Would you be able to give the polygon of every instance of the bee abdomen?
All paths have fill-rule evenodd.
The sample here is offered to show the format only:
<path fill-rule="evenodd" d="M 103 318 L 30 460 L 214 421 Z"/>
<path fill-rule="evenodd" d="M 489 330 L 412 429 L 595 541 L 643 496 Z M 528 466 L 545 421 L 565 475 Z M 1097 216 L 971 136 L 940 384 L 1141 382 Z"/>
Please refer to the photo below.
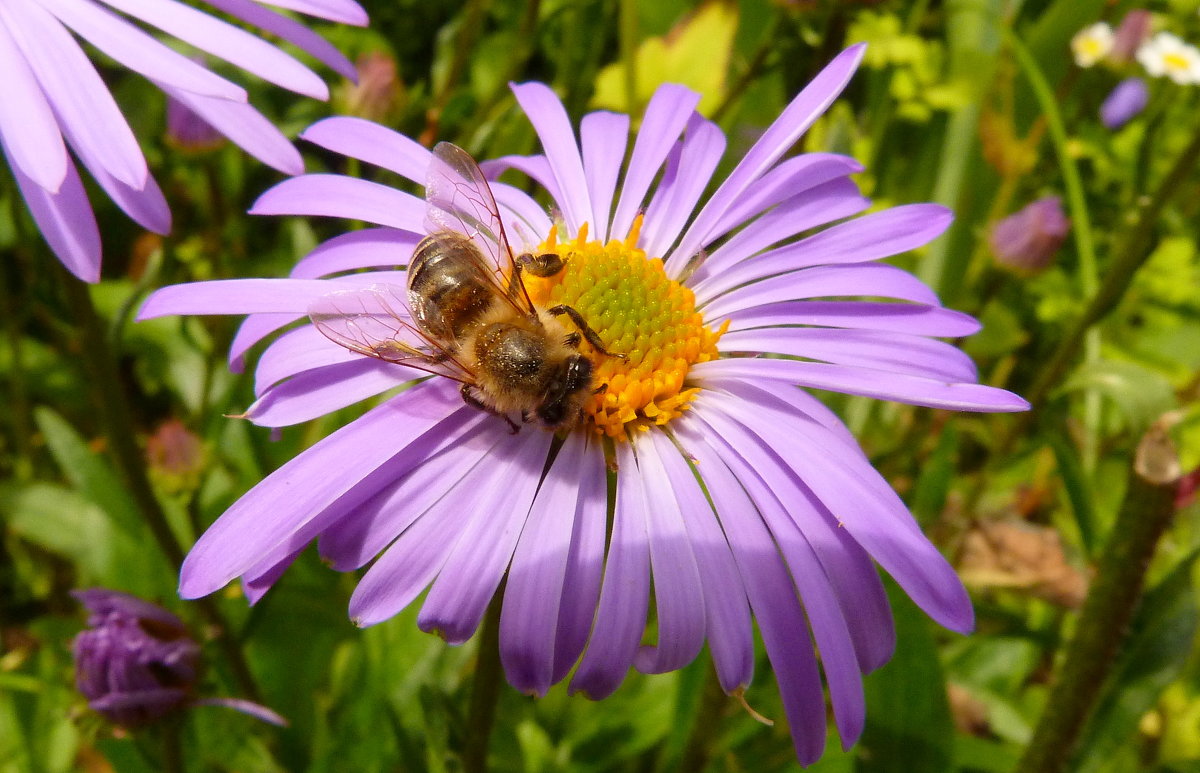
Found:
<path fill-rule="evenodd" d="M 417 247 L 408 267 L 408 290 L 410 305 L 415 321 L 427 332 L 441 338 L 457 339 L 464 335 L 469 329 L 490 307 L 493 295 L 486 278 L 480 276 L 478 249 L 464 237 L 447 233 L 439 233 L 426 238 Z"/>

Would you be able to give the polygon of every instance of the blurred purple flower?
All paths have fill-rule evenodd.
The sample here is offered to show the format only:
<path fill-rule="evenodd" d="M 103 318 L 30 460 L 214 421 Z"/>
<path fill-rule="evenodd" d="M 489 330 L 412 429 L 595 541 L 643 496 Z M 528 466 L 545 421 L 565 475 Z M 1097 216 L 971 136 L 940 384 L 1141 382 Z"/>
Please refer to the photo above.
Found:
<path fill-rule="evenodd" d="M 231 708 L 272 724 L 287 725 L 286 720 L 264 706 L 237 698 L 195 698 L 194 694 L 199 676 L 201 650 L 180 619 L 164 609 L 129 594 L 102 588 L 93 588 L 72 592 L 89 612 L 88 628 L 77 635 L 73 643 L 77 687 L 92 708 L 112 722 L 128 728 L 135 728 L 157 721 L 172 712 L 188 706 L 213 705 Z"/>
<path fill-rule="evenodd" d="M 1152 19 L 1152 12 L 1142 9 L 1134 9 L 1125 15 L 1115 31 L 1112 46 L 1108 55 L 1109 59 L 1118 63 L 1127 63 L 1133 61 L 1137 51 L 1140 47 L 1149 37 L 1151 31 Z"/>
<path fill-rule="evenodd" d="M 1144 80 L 1138 77 L 1130 77 L 1120 82 L 1105 99 L 1100 108 L 1100 117 L 1103 124 L 1111 130 L 1119 129 L 1143 111 L 1149 101 L 1149 90 Z"/>
<path fill-rule="evenodd" d="M 1035 274 L 1047 269 L 1069 233 L 1070 222 L 1063 212 L 1061 200 L 1058 196 L 1048 196 L 1037 200 L 996 223 L 989 237 L 989 243 L 998 264 L 1024 274 Z"/>
<path fill-rule="evenodd" d="M 200 152 L 214 149 L 221 146 L 225 139 L 224 135 L 193 110 L 176 98 L 168 96 L 166 110 L 166 137 L 169 144 L 178 149 L 190 152 Z"/>
<path fill-rule="evenodd" d="M 526 282 L 534 301 L 574 302 L 607 344 L 631 359 L 594 358 L 606 393 L 596 396 L 582 425 L 557 437 L 532 426 L 513 436 L 502 420 L 464 405 L 455 382 L 438 376 L 410 387 L 293 459 L 234 504 L 197 543 L 182 569 L 181 594 L 208 595 L 240 575 L 251 602 L 260 598 L 312 539 L 336 569 L 350 571 L 372 563 L 349 602 L 356 623 L 369 626 L 397 614 L 429 588 L 417 624 L 455 644 L 470 638 L 505 576 L 499 651 L 510 684 L 539 696 L 576 667 L 570 689 L 597 699 L 613 693 L 631 667 L 650 674 L 681 668 L 708 643 L 722 688 L 738 695 L 751 683 L 754 614 L 777 678 L 799 760 L 812 763 L 824 750 L 826 714 L 814 638 L 844 745 L 857 739 L 865 722 L 862 675 L 889 660 L 895 629 L 873 558 L 938 622 L 958 632 L 973 628 L 973 611 L 960 581 L 835 415 L 798 385 L 956 410 L 1020 411 L 1028 404 L 1006 391 L 979 385 L 972 361 L 941 338 L 971 335 L 980 327 L 972 317 L 946 309 L 914 275 L 878 261 L 923 245 L 947 228 L 951 213 L 932 203 L 897 207 L 828 226 L 869 208 L 850 176 L 862 168 L 851 158 L 826 153 L 783 156 L 843 90 L 863 55 L 858 45 L 840 54 L 785 109 L 706 201 L 702 199 L 726 146 L 720 128 L 694 111 L 700 97 L 680 86 L 662 86 L 651 100 L 625 167 L 629 116 L 599 111 L 583 117 L 578 141 L 563 105 L 546 85 L 516 84 L 512 91 L 541 140 L 544 155 L 505 157 L 481 164 L 490 179 L 511 168 L 531 176 L 554 199 L 558 224 L 525 192 L 502 183 L 491 184 L 514 249 L 557 250 L 567 263 L 560 276 Z M 140 310 L 141 319 L 171 314 L 248 314 L 230 353 L 237 366 L 249 346 L 298 321 L 331 292 L 389 285 L 403 297 L 406 274 L 397 268 L 427 232 L 425 200 L 380 184 L 336 175 L 308 175 L 285 181 L 262 195 L 252 212 L 352 217 L 381 225 L 331 238 L 298 263 L 290 278 L 204 282 L 159 289 Z M 422 372 L 345 350 L 307 323 L 279 335 L 259 360 L 252 422 L 274 428 L 306 421 L 423 377 Z M 357 118 L 329 118 L 302 134 L 321 147 L 423 182 L 432 168 L 430 151 L 401 135 Z M 642 646 L 651 599 L 655 601 L 657 645 Z M 608 502 L 606 469 L 616 469 L 614 501 Z"/>
<path fill-rule="evenodd" d="M 33 217 L 50 247 L 73 274 L 87 281 L 98 281 L 102 249 L 97 224 L 67 145 L 114 202 L 141 226 L 160 234 L 170 230 L 170 210 L 148 169 L 137 141 L 100 75 L 72 33 L 121 64 L 139 73 L 264 163 L 291 175 L 304 171 L 300 155 L 284 136 L 247 101 L 246 90 L 174 50 L 134 22 L 141 23 L 287 89 L 319 99 L 329 97 L 324 81 L 291 55 L 235 25 L 177 0 L 6 0 L 0 3 L 0 69 L 6 76 L 6 94 L 0 102 L 0 144 Z M 208 0 L 210 6 L 293 44 L 348 77 L 354 78 L 354 67 L 331 44 L 298 22 L 250 0 Z M 272 4 L 327 19 L 362 26 L 367 15 L 354 0 L 277 0 Z"/>
<path fill-rule="evenodd" d="M 395 59 L 386 53 L 374 51 L 359 57 L 356 63 L 358 75 L 357 83 L 349 83 L 336 94 L 335 101 L 338 112 L 385 124 L 398 107 L 403 96 L 403 86 L 398 76 Z"/>
<path fill-rule="evenodd" d="M 99 588 L 73 592 L 89 611 L 88 628 L 76 636 L 73 646 L 76 664 L 76 685 L 93 709 L 115 723 L 128 727 L 136 727 L 150 723 L 191 702 L 200 663 L 200 648 L 190 637 L 182 621 L 162 608 L 127 594 Z"/>

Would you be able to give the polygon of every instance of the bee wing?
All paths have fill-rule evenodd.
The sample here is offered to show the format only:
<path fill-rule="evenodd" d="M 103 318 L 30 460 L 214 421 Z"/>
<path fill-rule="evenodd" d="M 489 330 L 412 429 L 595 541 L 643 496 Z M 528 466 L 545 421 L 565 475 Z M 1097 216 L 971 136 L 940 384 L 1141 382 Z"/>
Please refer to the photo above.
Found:
<path fill-rule="evenodd" d="M 434 229 L 460 233 L 472 239 L 489 260 L 495 283 L 505 297 L 522 313 L 536 317 L 532 304 L 521 282 L 510 293 L 507 280 L 516 273 L 516 263 L 495 198 L 483 173 L 468 153 L 452 143 L 440 142 L 434 147 L 426 182 L 427 218 Z"/>
<path fill-rule="evenodd" d="M 309 307 L 309 316 L 317 330 L 335 343 L 352 351 L 388 362 L 404 365 L 474 385 L 476 380 L 472 372 L 445 345 L 424 333 L 411 323 L 407 305 L 403 298 L 403 290 L 393 285 L 372 285 L 367 287 L 338 291 L 317 298 Z"/>

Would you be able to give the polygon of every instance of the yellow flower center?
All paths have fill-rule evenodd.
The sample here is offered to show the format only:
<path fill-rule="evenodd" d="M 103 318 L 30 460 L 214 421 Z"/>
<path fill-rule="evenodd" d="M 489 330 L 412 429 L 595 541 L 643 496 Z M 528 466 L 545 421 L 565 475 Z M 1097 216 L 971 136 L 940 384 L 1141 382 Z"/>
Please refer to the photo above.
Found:
<path fill-rule="evenodd" d="M 532 301 L 542 308 L 563 304 L 573 307 L 598 335 L 607 351 L 628 357 L 603 356 L 584 340 L 579 348 L 594 364 L 594 383 L 606 386 L 603 392 L 593 395 L 585 407 L 585 419 L 597 432 L 620 440 L 631 430 L 646 430 L 653 424 L 663 425 L 687 410 L 698 389 L 684 384 L 691 365 L 717 358 L 716 342 L 729 323 L 714 331 L 704 326 L 691 290 L 667 277 L 661 258 L 650 258 L 636 245 L 642 221 L 640 215 L 625 240 L 588 241 L 588 227 L 585 223 L 574 240 L 558 243 L 556 226 L 538 250 L 557 253 L 564 259 L 564 269 L 554 276 L 541 278 L 525 274 L 524 283 Z"/>
<path fill-rule="evenodd" d="M 1163 62 L 1166 69 L 1176 72 L 1184 72 L 1188 71 L 1190 63 L 1186 56 L 1178 53 L 1169 53 L 1163 56 Z"/>

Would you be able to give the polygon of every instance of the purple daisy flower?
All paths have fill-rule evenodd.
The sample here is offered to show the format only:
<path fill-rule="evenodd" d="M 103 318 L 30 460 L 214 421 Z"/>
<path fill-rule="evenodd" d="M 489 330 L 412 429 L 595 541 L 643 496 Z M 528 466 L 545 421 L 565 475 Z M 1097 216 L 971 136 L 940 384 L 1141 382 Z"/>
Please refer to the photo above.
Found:
<path fill-rule="evenodd" d="M 237 26 L 177 0 L 10 0 L 0 4 L 0 70 L 6 74 L 7 92 L 0 104 L 0 145 L 32 215 L 48 244 L 67 268 L 81 280 L 98 281 L 102 256 L 99 232 L 81 180 L 67 146 L 114 202 L 141 226 L 158 233 L 170 231 L 170 211 L 133 134 L 103 80 L 74 36 L 80 37 L 118 63 L 147 77 L 160 89 L 264 163 L 291 175 L 304 171 L 301 157 L 287 139 L 248 102 L 246 90 L 159 41 L 135 20 L 291 91 L 320 99 L 329 97 L 325 83 L 302 63 L 280 49 Z M 238 20 L 260 28 L 305 51 L 347 77 L 354 78 L 354 66 L 327 41 L 298 22 L 251 0 L 208 0 L 208 4 Z M 366 24 L 366 12 L 353 0 L 263 0 L 275 6 L 349 24 Z"/>
<path fill-rule="evenodd" d="M 626 115 L 598 111 L 582 118 L 578 139 L 560 100 L 542 83 L 515 84 L 514 95 L 542 141 L 543 155 L 503 157 L 481 164 L 490 179 L 511 168 L 531 176 L 555 201 L 557 223 L 527 194 L 499 182 L 490 186 L 514 251 L 562 256 L 562 271 L 546 277 L 525 275 L 524 289 L 549 326 L 548 305 L 570 304 L 616 358 L 580 342 L 604 391 L 591 395 L 575 428 L 552 434 L 532 425 L 513 435 L 506 421 L 465 404 L 454 380 L 435 376 L 408 387 L 287 463 L 235 503 L 199 540 L 182 569 L 181 594 L 200 597 L 241 576 L 250 600 L 257 600 L 312 539 L 336 570 L 367 569 L 350 602 L 350 615 L 362 626 L 395 616 L 428 588 L 417 624 L 455 644 L 469 639 L 505 577 L 499 648 L 507 679 L 517 689 L 538 696 L 572 672 L 570 689 L 598 699 L 615 691 L 630 667 L 649 673 L 682 668 L 708 643 L 722 688 L 734 695 L 749 686 L 754 659 L 752 617 L 756 619 L 779 685 L 799 760 L 817 760 L 826 741 L 822 667 L 843 743 L 855 742 L 864 724 L 863 674 L 884 664 L 894 648 L 894 630 L 876 561 L 937 621 L 956 632 L 973 627 L 971 602 L 957 577 L 835 415 L 800 386 L 958 410 L 1019 412 L 1028 403 L 1007 392 L 978 384 L 972 361 L 941 338 L 971 335 L 980 327 L 971 317 L 943 307 L 914 275 L 877 261 L 923 245 L 947 228 L 951 213 L 931 203 L 897 207 L 850 219 L 870 206 L 848 177 L 862 168 L 851 158 L 825 153 L 783 156 L 844 88 L 863 55 L 858 45 L 842 53 L 801 92 L 708 197 L 703 196 L 726 146 L 720 129 L 694 111 L 699 95 L 669 84 L 653 95 L 626 165 Z M 290 278 L 206 282 L 162 288 L 145 302 L 141 318 L 173 314 L 248 314 L 231 349 L 235 368 L 252 345 L 281 330 L 257 363 L 257 400 L 245 416 L 270 428 L 306 421 L 426 376 L 371 349 L 341 347 L 305 318 L 324 322 L 332 299 L 404 296 L 404 265 L 438 218 L 441 158 L 406 137 L 357 118 L 330 118 L 307 129 L 306 140 L 428 185 L 429 202 L 384 185 L 337 175 L 307 175 L 285 181 L 262 195 L 252 212 L 350 217 L 382 226 L 335 236 L 298 262 Z M 653 597 L 658 644 L 641 646 Z M 389 312 L 400 329 L 409 309 L 399 300 Z M 608 502 L 608 475 L 615 471 L 615 501 Z"/>

